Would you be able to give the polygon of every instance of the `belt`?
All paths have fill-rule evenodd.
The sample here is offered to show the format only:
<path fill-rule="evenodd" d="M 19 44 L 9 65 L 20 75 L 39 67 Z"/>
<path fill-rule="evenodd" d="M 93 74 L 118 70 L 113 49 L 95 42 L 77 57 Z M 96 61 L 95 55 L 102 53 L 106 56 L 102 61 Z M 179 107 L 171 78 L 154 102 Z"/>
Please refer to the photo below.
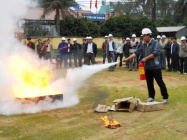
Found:
<path fill-rule="evenodd" d="M 85 53 L 88 54 L 94 54 L 90 52 L 87 52 L 89 53 Z"/>

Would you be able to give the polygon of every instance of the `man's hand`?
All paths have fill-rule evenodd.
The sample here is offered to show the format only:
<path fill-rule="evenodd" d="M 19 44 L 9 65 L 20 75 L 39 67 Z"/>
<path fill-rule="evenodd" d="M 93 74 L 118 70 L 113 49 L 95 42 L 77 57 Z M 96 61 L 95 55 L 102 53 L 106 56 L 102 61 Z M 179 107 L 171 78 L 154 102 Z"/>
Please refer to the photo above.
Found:
<path fill-rule="evenodd" d="M 148 60 L 145 58 L 144 58 L 140 61 L 143 63 L 144 63 Z"/>
<path fill-rule="evenodd" d="M 124 61 L 122 62 L 126 62 L 130 59 L 126 58 L 122 60 Z"/>

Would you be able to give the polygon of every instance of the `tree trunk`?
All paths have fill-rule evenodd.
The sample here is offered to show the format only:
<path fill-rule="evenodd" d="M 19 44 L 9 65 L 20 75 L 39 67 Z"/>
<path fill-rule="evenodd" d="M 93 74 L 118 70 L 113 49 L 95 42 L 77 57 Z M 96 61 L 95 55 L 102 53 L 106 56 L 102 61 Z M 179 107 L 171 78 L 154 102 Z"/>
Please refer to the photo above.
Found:
<path fill-rule="evenodd" d="M 156 21 L 156 0 L 153 0 L 153 4 L 152 15 L 152 20 L 155 21 Z"/>
<path fill-rule="evenodd" d="M 60 34 L 60 11 L 58 7 L 56 10 L 56 30 L 58 34 L 59 36 Z"/>

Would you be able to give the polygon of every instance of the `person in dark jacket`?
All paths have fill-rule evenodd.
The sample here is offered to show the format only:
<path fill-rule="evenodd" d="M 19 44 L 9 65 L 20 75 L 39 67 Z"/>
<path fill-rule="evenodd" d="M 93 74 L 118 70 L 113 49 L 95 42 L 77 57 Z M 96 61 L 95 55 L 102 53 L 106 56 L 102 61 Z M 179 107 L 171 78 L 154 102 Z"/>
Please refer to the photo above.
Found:
<path fill-rule="evenodd" d="M 160 88 L 161 94 L 163 98 L 162 102 L 165 103 L 169 102 L 168 101 L 168 97 L 169 97 L 166 86 L 162 78 L 162 74 L 161 67 L 159 59 L 160 52 L 158 44 L 158 42 L 153 39 L 152 36 L 152 31 L 148 28 L 144 28 L 142 31 L 143 39 L 145 43 L 130 56 L 128 58 L 124 59 L 125 62 L 129 61 L 129 60 L 134 58 L 141 53 L 143 54 L 143 59 L 140 61 L 145 64 L 145 71 L 146 79 L 148 90 L 148 97 L 147 102 L 151 102 L 154 101 L 155 95 L 154 83 L 154 79 L 155 79 Z"/>
<path fill-rule="evenodd" d="M 127 37 L 126 40 L 126 42 L 123 47 L 123 51 L 125 58 L 128 58 L 129 57 L 129 53 L 130 49 L 132 49 L 130 41 L 130 38 Z M 126 65 L 126 67 L 129 68 L 129 63 L 127 60 Z"/>
<path fill-rule="evenodd" d="M 85 57 L 84 50 L 85 46 L 87 43 L 87 39 L 85 38 L 83 39 L 82 40 L 82 45 L 81 43 L 82 49 L 81 54 L 82 58 L 81 56 L 81 62 L 83 59 L 83 64 L 85 64 Z"/>
<path fill-rule="evenodd" d="M 113 35 L 111 34 L 108 35 L 109 39 L 107 43 L 106 50 L 106 55 L 108 59 L 108 63 L 116 62 L 115 61 L 116 47 L 116 45 L 113 39 Z M 114 71 L 115 67 L 115 65 L 111 66 L 110 66 L 108 70 L 109 71 Z"/>
<path fill-rule="evenodd" d="M 82 47 L 78 42 L 77 44 L 77 40 L 75 37 L 73 40 L 72 50 L 73 54 L 74 62 L 75 67 L 81 67 L 82 65 L 82 53 L 81 55 L 82 51 Z M 77 62 L 78 60 L 79 64 L 78 66 Z"/>
<path fill-rule="evenodd" d="M 36 47 L 38 56 L 41 60 L 42 56 L 41 53 L 40 53 L 43 46 L 43 44 L 41 40 L 42 39 L 38 39 L 38 45 Z"/>
<path fill-rule="evenodd" d="M 103 64 L 105 64 L 106 54 L 106 48 L 108 41 L 108 36 L 103 37 L 105 38 L 105 40 L 102 44 L 102 48 L 101 46 L 102 49 L 103 57 Z"/>
<path fill-rule="evenodd" d="M 27 47 L 32 49 L 35 50 L 35 45 L 31 40 L 30 36 L 28 39 L 27 37 L 28 44 L 27 42 Z"/>
<path fill-rule="evenodd" d="M 70 69 L 72 66 L 72 48 L 71 39 L 67 39 L 68 48 L 67 53 L 68 51 L 67 56 L 67 57 L 69 64 Z"/>
<path fill-rule="evenodd" d="M 180 67 L 180 74 L 184 74 L 187 75 L 187 48 L 186 39 L 183 35 L 181 38 L 181 43 L 179 49 L 179 53 Z"/>
<path fill-rule="evenodd" d="M 96 64 L 95 58 L 97 54 L 97 45 L 93 42 L 92 41 L 92 37 L 90 36 L 88 37 L 87 38 L 87 44 L 86 44 L 84 49 L 85 59 L 85 63 L 86 65 L 90 65 L 90 60 L 92 64 Z"/>
<path fill-rule="evenodd" d="M 172 59 L 171 66 L 173 71 L 176 72 L 177 72 L 178 69 L 179 71 L 179 45 L 177 41 L 177 38 L 175 37 L 172 38 L 171 53 Z"/>
<path fill-rule="evenodd" d="M 167 71 L 171 71 L 172 67 L 171 69 L 171 46 L 172 42 L 170 38 L 169 38 L 165 46 L 166 54 L 167 64 L 168 68 Z"/>

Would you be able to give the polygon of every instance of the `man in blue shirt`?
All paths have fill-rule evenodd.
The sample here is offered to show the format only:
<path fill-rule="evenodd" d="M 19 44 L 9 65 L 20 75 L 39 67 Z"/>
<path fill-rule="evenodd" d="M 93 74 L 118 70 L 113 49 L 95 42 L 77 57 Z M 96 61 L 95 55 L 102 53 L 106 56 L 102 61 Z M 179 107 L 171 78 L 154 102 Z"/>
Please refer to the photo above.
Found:
<path fill-rule="evenodd" d="M 62 37 L 62 42 L 58 45 L 58 49 L 60 52 L 60 69 L 62 67 L 62 63 L 64 60 L 64 68 L 67 68 L 68 67 L 67 60 L 68 48 L 68 44 L 64 41 L 66 40 L 65 37 Z"/>

